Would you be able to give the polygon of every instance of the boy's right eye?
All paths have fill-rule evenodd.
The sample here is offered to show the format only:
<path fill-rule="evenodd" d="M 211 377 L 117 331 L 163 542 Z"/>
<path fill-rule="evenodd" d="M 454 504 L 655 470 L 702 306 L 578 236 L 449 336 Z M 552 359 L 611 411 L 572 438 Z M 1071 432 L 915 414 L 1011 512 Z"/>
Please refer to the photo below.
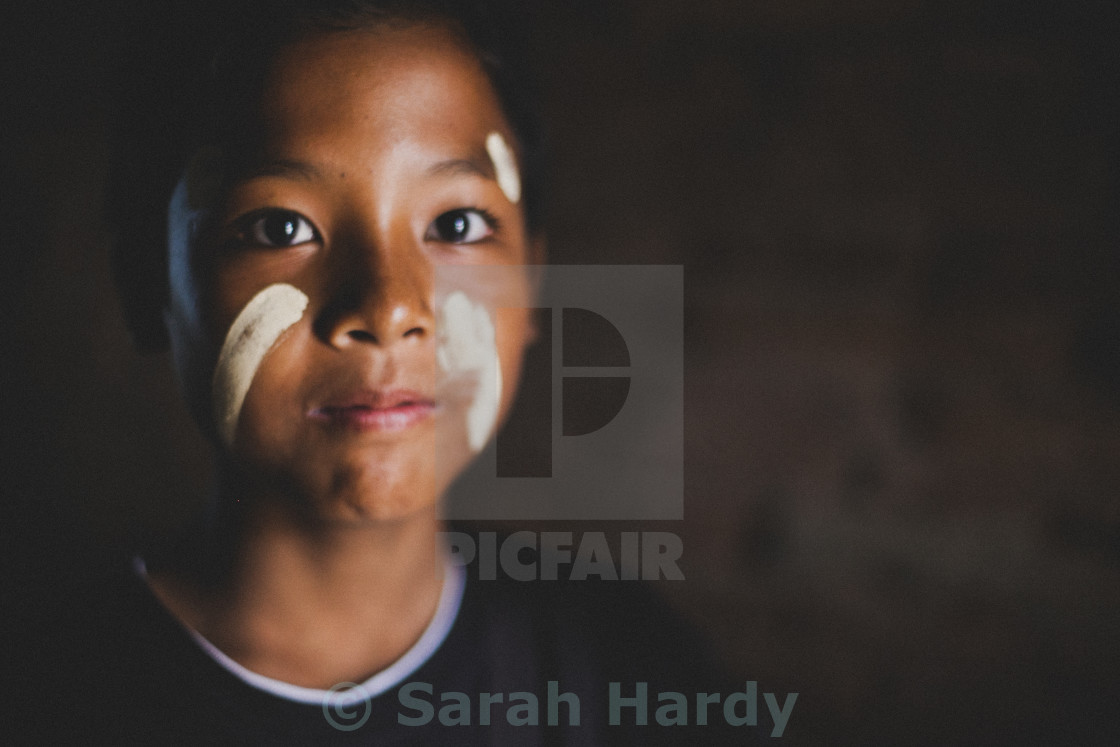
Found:
<path fill-rule="evenodd" d="M 308 220 L 295 211 L 272 209 L 257 214 L 249 220 L 246 232 L 246 238 L 255 244 L 271 247 L 290 247 L 319 239 L 318 233 Z"/>

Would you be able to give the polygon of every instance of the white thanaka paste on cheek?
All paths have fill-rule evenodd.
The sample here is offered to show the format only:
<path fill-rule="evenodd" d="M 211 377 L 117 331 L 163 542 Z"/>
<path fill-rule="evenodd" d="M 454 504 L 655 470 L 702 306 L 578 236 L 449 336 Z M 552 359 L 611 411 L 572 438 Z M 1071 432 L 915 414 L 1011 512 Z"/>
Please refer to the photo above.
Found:
<path fill-rule="evenodd" d="M 214 416 L 219 435 L 227 446 L 233 445 L 243 403 L 260 364 L 284 332 L 301 319 L 308 304 L 308 296 L 289 284 L 273 284 L 258 292 L 242 310 L 232 324 L 220 352 L 213 379 L 213 394 Z"/>
<path fill-rule="evenodd" d="M 465 375 L 477 375 L 477 386 L 466 414 L 468 444 L 473 452 L 479 452 L 493 433 L 499 413 L 502 388 L 502 379 L 493 322 L 485 306 L 473 303 L 462 291 L 455 291 L 448 296 L 440 308 L 438 327 L 437 362 L 450 380 Z"/>
<path fill-rule="evenodd" d="M 514 154 L 500 133 L 492 132 L 486 137 L 486 149 L 494 166 L 497 181 L 500 188 L 510 202 L 518 205 L 521 195 L 521 182 Z"/>

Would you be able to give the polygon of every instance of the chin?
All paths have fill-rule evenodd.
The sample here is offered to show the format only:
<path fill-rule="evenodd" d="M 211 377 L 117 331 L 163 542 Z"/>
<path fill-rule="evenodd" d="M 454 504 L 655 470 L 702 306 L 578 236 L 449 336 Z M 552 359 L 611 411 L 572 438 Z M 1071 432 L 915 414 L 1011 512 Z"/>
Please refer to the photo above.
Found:
<path fill-rule="evenodd" d="M 364 502 L 348 502 L 332 506 L 321 511 L 321 520 L 324 524 L 336 527 L 369 528 L 405 522 L 410 520 L 434 518 L 438 515 L 435 501 L 426 505 L 400 504 L 366 501 Z"/>
<path fill-rule="evenodd" d="M 318 496 L 313 502 L 313 510 L 319 519 L 327 523 L 360 526 L 417 519 L 437 515 L 439 496 L 433 476 L 429 473 L 413 479 L 389 485 L 382 479 L 368 475 L 359 477 L 348 475 L 349 479 L 342 481 L 332 480 L 329 488 L 316 492 Z"/>

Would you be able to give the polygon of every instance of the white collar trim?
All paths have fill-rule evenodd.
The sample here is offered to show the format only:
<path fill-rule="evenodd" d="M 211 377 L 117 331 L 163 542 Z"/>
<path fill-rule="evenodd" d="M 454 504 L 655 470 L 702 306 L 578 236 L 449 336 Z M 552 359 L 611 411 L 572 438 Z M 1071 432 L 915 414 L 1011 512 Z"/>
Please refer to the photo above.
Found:
<path fill-rule="evenodd" d="M 225 669 L 250 686 L 287 700 L 300 703 L 318 705 L 343 698 L 354 701 L 376 697 L 401 683 L 427 661 L 443 643 L 457 618 L 465 586 L 465 570 L 460 566 L 445 561 L 444 579 L 436 611 L 418 641 L 388 667 L 361 683 L 341 683 L 330 690 L 301 687 L 256 673 L 236 662 L 196 631 L 184 623 L 179 622 L 205 653 Z M 134 570 L 147 584 L 148 580 L 146 565 L 143 559 L 138 556 L 133 559 Z"/>

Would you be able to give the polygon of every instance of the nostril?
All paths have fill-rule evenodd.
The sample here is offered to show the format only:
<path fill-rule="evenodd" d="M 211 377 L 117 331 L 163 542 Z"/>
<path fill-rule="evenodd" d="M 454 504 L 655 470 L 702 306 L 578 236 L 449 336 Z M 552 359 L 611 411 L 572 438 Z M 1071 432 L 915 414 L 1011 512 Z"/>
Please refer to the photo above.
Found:
<path fill-rule="evenodd" d="M 418 326 L 407 330 L 401 337 L 408 337 L 413 336 L 418 337 L 422 337 L 427 333 L 423 327 Z"/>

